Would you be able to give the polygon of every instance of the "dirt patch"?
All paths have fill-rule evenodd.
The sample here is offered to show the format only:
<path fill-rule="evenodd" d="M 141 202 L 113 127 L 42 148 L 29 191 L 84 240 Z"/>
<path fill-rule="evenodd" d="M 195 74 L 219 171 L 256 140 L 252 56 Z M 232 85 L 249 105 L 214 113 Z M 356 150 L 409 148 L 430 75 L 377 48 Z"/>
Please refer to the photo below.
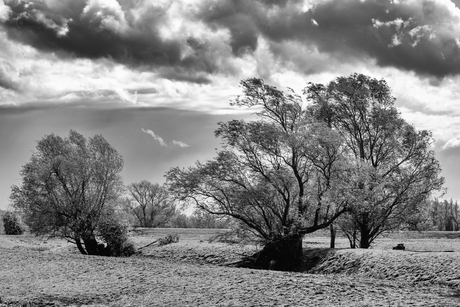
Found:
<path fill-rule="evenodd" d="M 336 250 L 328 252 L 320 263 L 309 272 L 313 273 L 330 274 L 353 274 L 366 277 L 414 283 L 422 283 L 446 285 L 460 290 L 460 268 L 457 263 L 460 263 L 460 253 L 456 252 L 416 252 L 385 250 Z"/>
<path fill-rule="evenodd" d="M 254 252 L 258 247 L 207 242 L 211 234 L 201 231 L 195 232 L 188 230 L 177 243 L 158 247 L 149 247 L 143 250 L 143 255 L 127 258 L 116 258 L 79 255 L 74 246 L 62 240 L 40 240 L 29 236 L 0 237 L 0 306 L 207 306 L 458 306 L 459 302 L 460 253 L 420 253 L 386 250 L 336 250 L 317 248 L 320 244 L 307 244 L 316 247 L 305 251 L 306 268 L 314 274 L 264 271 L 223 266 Z M 171 232 L 162 230 L 131 237 L 137 246 L 143 246 Z M 309 236 L 308 242 L 320 242 Z"/>
<path fill-rule="evenodd" d="M 125 306 L 391 306 L 453 306 L 459 302 L 453 290 L 447 287 L 411 284 L 400 282 L 344 275 L 315 275 L 303 273 L 274 272 L 175 262 L 143 257 L 117 258 L 49 253 L 27 250 L 0 249 L 0 294 L 5 307 L 9 304 L 28 304 L 28 306 Z"/>

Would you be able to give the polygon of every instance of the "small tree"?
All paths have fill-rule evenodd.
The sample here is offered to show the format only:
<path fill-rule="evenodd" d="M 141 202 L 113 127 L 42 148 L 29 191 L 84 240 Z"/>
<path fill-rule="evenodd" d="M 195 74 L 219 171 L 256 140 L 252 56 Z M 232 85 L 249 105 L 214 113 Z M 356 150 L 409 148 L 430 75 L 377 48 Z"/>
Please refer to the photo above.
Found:
<path fill-rule="evenodd" d="M 21 225 L 17 216 L 14 212 L 6 212 L 2 217 L 4 229 L 6 235 L 20 235 L 24 233 L 24 231 Z"/>
<path fill-rule="evenodd" d="M 138 183 L 132 183 L 127 187 L 130 197 L 126 203 L 127 209 L 137 217 L 140 227 L 158 227 L 163 226 L 173 217 L 176 212 L 176 207 L 169 194 L 168 190 L 162 186 L 144 180 Z"/>
<path fill-rule="evenodd" d="M 133 255 L 136 251 L 133 243 L 129 241 L 127 227 L 120 222 L 120 220 L 112 217 L 116 216 L 111 214 L 109 218 L 102 221 L 101 222 L 98 228 L 100 236 L 105 243 L 103 250 L 105 255 L 110 256 L 125 256 L 125 257 Z"/>
<path fill-rule="evenodd" d="M 378 80 L 359 74 L 354 74 L 348 77 L 340 77 L 326 85 L 309 83 L 305 91 L 313 106 L 309 109 L 313 115 L 341 135 L 351 157 L 366 170 L 366 176 L 360 177 L 355 183 L 359 188 L 363 199 L 351 207 L 352 211 L 349 216 L 353 221 L 343 221 L 342 228 L 350 237 L 359 232 L 359 247 L 366 248 L 383 232 L 396 229 L 405 222 L 405 217 L 409 215 L 428 199 L 433 192 L 442 190 L 444 178 L 440 176 L 441 168 L 431 149 L 433 138 L 429 131 L 417 131 L 403 119 L 394 106 L 395 99 L 391 94 L 390 89 L 384 80 Z"/>
<path fill-rule="evenodd" d="M 357 175 L 355 168 L 350 166 L 340 135 L 308 114 L 302 107 L 302 99 L 294 94 L 286 94 L 272 86 L 266 85 L 261 79 L 249 79 L 241 82 L 245 96 L 237 98 L 233 104 L 244 107 L 253 107 L 258 109 L 258 120 L 247 122 L 238 119 L 220 124 L 215 134 L 223 140 L 224 148 L 213 160 L 203 163 L 197 162 L 195 166 L 187 169 L 172 168 L 166 176 L 171 188 L 185 200 L 193 201 L 199 209 L 220 216 L 227 216 L 239 221 L 239 225 L 252 232 L 264 245 L 263 250 L 255 256 L 255 260 L 251 265 L 258 268 L 271 268 L 277 270 L 296 270 L 301 266 L 303 254 L 302 241 L 305 234 L 327 227 L 345 211 L 349 202 L 353 200 L 352 194 L 354 187 L 349 185 L 350 179 Z"/>
<path fill-rule="evenodd" d="M 22 185 L 12 187 L 11 199 L 15 208 L 22 211 L 24 219 L 32 233 L 39 235 L 49 235 L 62 237 L 77 245 L 81 254 L 100 255 L 106 254 L 106 249 L 98 240 L 100 236 L 100 227 L 102 222 L 110 219 L 114 211 L 112 208 L 123 190 L 122 180 L 120 175 L 123 165 L 123 159 L 118 153 L 101 135 L 97 135 L 87 140 L 80 134 L 71 130 L 67 139 L 54 134 L 48 135 L 38 141 L 36 149 L 28 163 L 23 166 L 21 171 Z"/>

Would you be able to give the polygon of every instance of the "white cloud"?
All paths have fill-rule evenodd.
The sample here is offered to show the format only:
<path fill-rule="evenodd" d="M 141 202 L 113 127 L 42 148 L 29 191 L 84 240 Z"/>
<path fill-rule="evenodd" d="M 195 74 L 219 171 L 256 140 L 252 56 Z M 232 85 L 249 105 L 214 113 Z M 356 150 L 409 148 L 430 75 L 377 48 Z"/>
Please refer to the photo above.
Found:
<path fill-rule="evenodd" d="M 99 27 L 113 31 L 119 33 L 124 33 L 128 28 L 128 24 L 125 17 L 124 13 L 119 3 L 115 0 L 88 0 L 85 8 L 84 8 L 81 17 L 90 19 L 93 22 L 99 23 Z"/>
<path fill-rule="evenodd" d="M 3 0 L 0 0 L 0 22 L 8 20 L 9 16 L 11 12 L 11 11 L 10 7 L 6 6 Z"/>
<path fill-rule="evenodd" d="M 123 102 L 126 102 L 136 105 L 138 101 L 138 96 L 137 92 L 134 92 L 134 94 L 132 94 L 128 91 L 126 89 L 120 88 L 116 88 L 113 90 Z"/>
<path fill-rule="evenodd" d="M 456 138 L 450 139 L 443 145 L 442 150 L 445 150 L 451 148 L 456 148 L 460 147 L 460 137 L 458 137 Z"/>
<path fill-rule="evenodd" d="M 140 129 L 145 133 L 149 134 L 153 139 L 159 142 L 161 146 L 166 147 L 167 147 L 167 145 L 161 137 L 156 135 L 153 131 L 148 129 L 142 129 L 144 128 Z"/>
<path fill-rule="evenodd" d="M 166 147 L 168 147 L 168 145 L 164 140 L 163 138 L 157 135 L 151 130 L 142 128 L 142 132 L 149 134 L 153 139 L 159 142 L 161 146 Z M 179 141 L 173 140 L 171 144 L 171 145 L 178 146 L 182 148 L 190 147 L 191 146 L 181 141 Z"/>
<path fill-rule="evenodd" d="M 183 148 L 188 147 L 189 147 L 189 145 L 183 142 L 174 140 L 173 139 L 172 144 L 173 144 Z"/>

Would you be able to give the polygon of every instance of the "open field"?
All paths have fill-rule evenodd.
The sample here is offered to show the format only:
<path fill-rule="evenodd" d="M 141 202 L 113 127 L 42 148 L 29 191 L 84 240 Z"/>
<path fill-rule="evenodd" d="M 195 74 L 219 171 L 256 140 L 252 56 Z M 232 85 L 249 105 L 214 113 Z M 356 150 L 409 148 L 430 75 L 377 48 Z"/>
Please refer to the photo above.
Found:
<path fill-rule="evenodd" d="M 328 250 L 329 239 L 327 233 L 311 235 L 305 238 L 306 255 L 315 266 L 305 273 L 272 272 L 221 266 L 239 260 L 241 255 L 252 253 L 257 247 L 234 245 L 208 241 L 222 230 L 182 229 L 151 229 L 133 235 L 132 239 L 139 248 L 165 235 L 177 233 L 181 239 L 178 243 L 157 247 L 151 246 L 143 249 L 143 255 L 127 258 L 113 258 L 79 255 L 75 247 L 62 240 L 53 239 L 44 241 L 29 235 L 15 236 L 0 235 L 0 306 L 460 306 L 460 241 L 457 233 L 397 233 L 378 240 L 372 250 L 349 250 L 347 239 L 339 238 L 337 242 L 338 249 Z M 417 252 L 391 250 L 398 243 L 404 243 L 406 248 Z M 449 250 L 455 252 L 439 252 Z"/>

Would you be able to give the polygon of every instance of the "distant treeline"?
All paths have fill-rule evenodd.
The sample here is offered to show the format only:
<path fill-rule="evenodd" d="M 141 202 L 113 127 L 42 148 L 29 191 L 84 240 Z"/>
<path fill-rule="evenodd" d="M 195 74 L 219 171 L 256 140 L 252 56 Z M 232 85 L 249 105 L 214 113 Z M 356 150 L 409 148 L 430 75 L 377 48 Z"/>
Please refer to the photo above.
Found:
<path fill-rule="evenodd" d="M 174 214 L 162 223 L 155 226 L 155 227 L 170 228 L 202 228 L 225 229 L 230 228 L 230 220 L 227 218 L 220 218 L 216 216 L 202 211 L 196 210 L 190 215 L 188 215 L 178 210 Z M 129 224 L 135 227 L 146 227 L 141 225 L 138 220 L 131 217 Z"/>
<path fill-rule="evenodd" d="M 436 199 L 431 202 L 431 210 L 430 214 L 434 230 L 445 231 L 460 231 L 459 222 L 459 206 L 456 200 L 455 202 L 451 199 L 450 201 L 444 200 L 441 201 Z"/>
<path fill-rule="evenodd" d="M 433 199 L 435 200 L 430 200 L 425 203 L 416 214 L 412 215 L 407 219 L 406 223 L 408 230 L 431 231 L 460 231 L 459 218 L 459 206 L 456 200 L 445 200 Z"/>
<path fill-rule="evenodd" d="M 192 215 L 187 215 L 183 213 L 176 213 L 165 225 L 165 227 L 178 228 L 205 228 L 224 229 L 230 227 L 230 222 L 228 218 L 220 218 L 214 215 L 201 211 L 195 210 Z"/>

